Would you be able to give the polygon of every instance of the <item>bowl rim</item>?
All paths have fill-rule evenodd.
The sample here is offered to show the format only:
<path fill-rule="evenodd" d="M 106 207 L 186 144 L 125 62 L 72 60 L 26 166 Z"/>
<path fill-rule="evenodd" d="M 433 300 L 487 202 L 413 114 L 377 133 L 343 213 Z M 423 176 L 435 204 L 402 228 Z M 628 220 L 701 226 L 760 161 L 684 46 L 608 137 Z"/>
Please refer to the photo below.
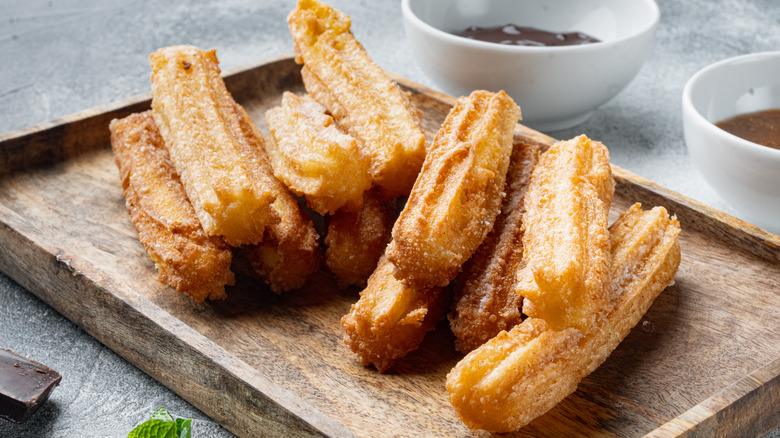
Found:
<path fill-rule="evenodd" d="M 509 53 L 539 53 L 543 51 L 565 52 L 572 51 L 586 51 L 601 50 L 641 36 L 653 30 L 658 24 L 660 20 L 660 10 L 655 0 L 638 0 L 650 6 L 652 16 L 647 25 L 624 37 L 613 40 L 587 44 L 562 46 L 528 46 L 504 45 L 461 37 L 438 29 L 424 21 L 411 10 L 410 2 L 415 0 L 402 0 L 402 15 L 424 31 L 454 44 L 461 44 L 473 48 L 480 48 Z"/>
<path fill-rule="evenodd" d="M 693 104 L 692 99 L 693 90 L 701 79 L 712 72 L 731 64 L 747 61 L 758 61 L 768 59 L 780 59 L 780 51 L 765 51 L 731 57 L 710 64 L 702 68 L 689 78 L 683 90 L 682 97 L 682 108 L 684 113 L 688 113 L 698 125 L 702 126 L 706 133 L 726 139 L 726 144 L 733 145 L 737 149 L 774 160 L 780 159 L 780 150 L 749 141 L 733 134 L 717 126 L 712 122 L 706 119 Z"/>

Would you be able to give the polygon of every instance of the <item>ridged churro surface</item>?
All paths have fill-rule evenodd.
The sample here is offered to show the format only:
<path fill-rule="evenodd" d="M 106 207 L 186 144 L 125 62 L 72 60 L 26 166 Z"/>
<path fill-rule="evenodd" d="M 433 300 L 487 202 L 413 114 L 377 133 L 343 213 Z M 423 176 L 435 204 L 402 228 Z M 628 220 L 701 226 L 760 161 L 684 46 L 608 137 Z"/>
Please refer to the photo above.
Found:
<path fill-rule="evenodd" d="M 265 113 L 269 129 L 266 148 L 275 176 L 296 194 L 305 198 L 309 207 L 320 214 L 331 214 L 340 209 L 357 213 L 362 204 L 363 193 L 371 187 L 371 180 L 367 162 L 361 157 L 356 139 L 342 131 L 324 107 L 307 95 L 301 97 L 289 92 L 284 92 L 281 104 Z"/>
<path fill-rule="evenodd" d="M 408 194 L 420 169 L 425 156 L 425 137 L 420 124 L 421 114 L 411 103 L 408 96 L 372 61 L 362 46 L 350 32 L 351 21 L 349 16 L 317 0 L 299 0 L 297 6 L 288 17 L 289 28 L 295 44 L 296 61 L 304 65 L 304 83 L 309 93 L 327 108 L 339 123 L 360 141 L 361 151 L 368 160 L 371 174 L 376 185 L 380 187 L 386 199 Z"/>
<path fill-rule="evenodd" d="M 274 200 L 268 185 L 273 175 L 261 171 L 254 157 L 248 139 L 242 134 L 233 99 L 227 90 L 221 77 L 215 51 L 203 51 L 191 46 L 175 46 L 161 49 L 151 55 L 153 107 L 155 121 L 161 132 L 173 164 L 180 176 L 187 194 L 207 235 L 220 235 L 232 246 L 259 242 L 267 225 L 274 221 L 270 205 Z"/>
<path fill-rule="evenodd" d="M 506 180 L 505 194 L 501 211 L 492 230 L 475 253 L 466 263 L 461 273 L 454 282 L 453 288 L 454 294 L 451 311 L 448 316 L 451 328 L 455 336 L 456 350 L 466 354 L 491 339 L 503 330 L 508 330 L 522 321 L 521 307 L 523 298 L 514 291 L 516 275 L 524 265 L 522 240 L 523 232 L 524 198 L 533 168 L 538 161 L 539 147 L 523 144 L 515 144 L 511 158 Z"/>
<path fill-rule="evenodd" d="M 447 376 L 447 386 L 451 402 L 466 425 L 472 428 L 496 432 L 515 431 L 550 409 L 574 391 L 581 380 L 602 363 L 640 320 L 659 293 L 672 283 L 680 261 L 680 250 L 677 240 L 680 230 L 678 220 L 668 217 L 666 210 L 660 207 L 643 212 L 638 204 L 631 207 L 610 229 L 610 251 L 612 258 L 609 287 L 616 299 L 604 311 L 593 309 L 595 322 L 584 332 L 572 327 L 556 330 L 549 327 L 543 319 L 529 318 L 507 332 L 503 332 L 462 359 Z"/>
<path fill-rule="evenodd" d="M 605 146 L 580 135 L 574 139 L 557 143 L 541 156 L 539 163 L 534 170 L 525 200 L 526 207 L 523 243 L 526 266 L 518 277 L 518 293 L 525 297 L 523 311 L 526 315 L 544 319 L 552 328 L 559 329 L 574 327 L 582 331 L 595 322 L 594 318 L 607 308 L 612 298 L 609 292 L 609 241 L 607 217 L 614 193 L 614 183 L 609 162 L 609 152 Z"/>
<path fill-rule="evenodd" d="M 184 189 L 164 147 L 162 138 L 149 110 L 110 123 L 112 149 L 119 171 L 127 208 L 140 240 L 157 267 L 160 281 L 188 295 L 197 303 L 208 299 L 226 299 L 225 285 L 233 285 L 234 277 L 230 269 L 232 256 L 229 246 L 218 236 L 209 237 L 204 233 L 195 211 L 187 198 Z"/>
<path fill-rule="evenodd" d="M 394 264 L 396 277 L 422 288 L 447 285 L 458 273 L 462 265 L 477 249 L 493 226 L 494 221 L 500 210 L 507 171 L 513 143 L 513 130 L 520 117 L 520 109 L 505 92 L 474 91 L 470 96 L 459 99 L 448 115 L 436 136 L 405 207 L 393 227 L 393 239 L 386 253 L 388 260 Z"/>

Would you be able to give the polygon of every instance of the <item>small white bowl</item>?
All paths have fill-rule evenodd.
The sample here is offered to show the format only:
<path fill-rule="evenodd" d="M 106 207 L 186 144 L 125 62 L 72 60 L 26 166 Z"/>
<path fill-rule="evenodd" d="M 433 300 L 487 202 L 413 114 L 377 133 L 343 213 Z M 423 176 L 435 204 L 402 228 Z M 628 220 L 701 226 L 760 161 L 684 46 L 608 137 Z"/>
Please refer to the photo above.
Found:
<path fill-rule="evenodd" d="M 780 151 L 745 140 L 718 128 L 714 123 L 742 114 L 772 109 L 780 109 L 780 51 L 751 54 L 732 58 L 709 65 L 692 76 L 685 86 L 682 97 L 682 112 L 685 141 L 693 162 L 704 178 L 726 202 L 737 210 L 738 216 L 775 234 L 780 234 Z"/>
<path fill-rule="evenodd" d="M 586 120 L 592 112 L 618 94 L 637 74 L 650 50 L 660 14 L 654 0 L 536 0 L 530 1 L 502 0 L 403 0 L 402 9 L 406 34 L 413 56 L 426 74 L 444 91 L 455 96 L 467 95 L 475 89 L 504 90 L 514 98 L 523 111 L 523 124 L 539 130 L 552 130 L 568 128 Z M 489 27 L 501 26 L 509 23 L 556 32 L 580 31 L 600 39 L 599 43 L 570 46 L 545 47 L 509 46 L 469 39 L 454 35 L 470 26 Z"/>

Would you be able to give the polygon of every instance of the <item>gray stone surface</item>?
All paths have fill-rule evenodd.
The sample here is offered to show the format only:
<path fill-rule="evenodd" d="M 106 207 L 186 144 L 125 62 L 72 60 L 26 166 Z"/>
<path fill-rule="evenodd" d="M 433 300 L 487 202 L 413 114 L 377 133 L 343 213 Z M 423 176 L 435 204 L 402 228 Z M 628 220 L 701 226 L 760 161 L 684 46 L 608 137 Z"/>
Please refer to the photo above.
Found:
<path fill-rule="evenodd" d="M 148 54 L 162 46 L 185 43 L 217 49 L 223 70 L 293 49 L 285 21 L 294 1 L 232 0 L 219 2 L 179 1 L 155 2 L 106 0 L 20 1 L 0 0 L 0 135 L 95 106 L 149 91 Z M 693 168 L 684 145 L 680 114 L 682 89 L 689 76 L 709 63 L 740 54 L 780 49 L 780 7 L 775 0 L 659 0 L 662 16 L 653 53 L 634 83 L 581 126 L 549 134 L 562 139 L 584 133 L 609 145 L 614 163 L 697 200 L 739 216 L 712 191 Z M 176 415 L 194 418 L 196 437 L 231 435 L 195 408 L 96 341 L 91 336 L 4 275 L 0 274 L 0 345 L 56 368 L 64 378 L 42 410 L 25 425 L 16 425 L 0 420 L 0 437 L 124 436 L 158 407 L 165 406 Z M 379 65 L 428 86 L 433 86 L 410 57 L 402 26 L 399 1 L 334 0 L 330 3 L 353 16 L 353 31 Z"/>

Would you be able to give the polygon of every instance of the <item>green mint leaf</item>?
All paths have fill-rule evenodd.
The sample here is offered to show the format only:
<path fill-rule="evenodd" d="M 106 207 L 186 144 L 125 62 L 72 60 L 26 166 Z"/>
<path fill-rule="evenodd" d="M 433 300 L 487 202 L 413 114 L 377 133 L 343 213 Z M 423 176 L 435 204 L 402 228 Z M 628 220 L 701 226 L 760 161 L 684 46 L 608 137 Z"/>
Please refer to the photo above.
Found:
<path fill-rule="evenodd" d="M 151 418 L 153 420 L 160 420 L 170 422 L 174 422 L 174 420 L 165 407 L 159 407 L 154 413 Z"/>
<path fill-rule="evenodd" d="M 154 419 L 150 419 L 140 425 L 131 431 L 127 438 L 177 438 L 176 431 L 176 424 L 172 421 L 165 421 Z"/>
<path fill-rule="evenodd" d="M 188 419 L 176 418 L 176 431 L 178 438 L 191 438 L 191 427 L 192 419 Z"/>
<path fill-rule="evenodd" d="M 191 426 L 192 420 L 179 418 L 175 420 L 165 408 L 161 407 L 155 411 L 151 418 L 138 426 L 129 433 L 128 438 L 191 438 Z"/>

